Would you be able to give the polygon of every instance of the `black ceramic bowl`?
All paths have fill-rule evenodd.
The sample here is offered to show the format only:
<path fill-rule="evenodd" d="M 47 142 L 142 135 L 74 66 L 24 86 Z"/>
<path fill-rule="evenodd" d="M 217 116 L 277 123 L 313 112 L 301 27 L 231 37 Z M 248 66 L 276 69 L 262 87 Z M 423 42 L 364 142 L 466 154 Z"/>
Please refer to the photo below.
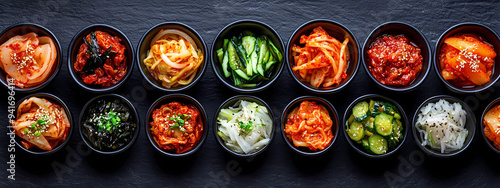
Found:
<path fill-rule="evenodd" d="M 359 66 L 359 61 L 360 57 L 359 48 L 358 42 L 353 33 L 343 25 L 339 23 L 329 20 L 322 19 L 318 19 L 307 22 L 302 25 L 296 30 L 294 32 L 289 39 L 285 57 L 287 62 L 287 67 L 289 72 L 295 81 L 300 85 L 309 91 L 316 93 L 322 94 L 338 92 L 349 84 L 356 74 L 358 70 Z M 347 77 L 343 79 L 341 83 L 328 87 L 320 87 L 320 88 L 313 86 L 308 82 L 300 77 L 299 73 L 292 70 L 295 63 L 292 53 L 292 49 L 293 45 L 304 46 L 304 45 L 299 43 L 301 35 L 305 35 L 309 36 L 313 29 L 320 26 L 331 36 L 342 42 L 344 38 L 348 38 L 349 40 L 347 47 L 349 50 L 349 56 L 348 65 L 346 73 Z"/>
<path fill-rule="evenodd" d="M 364 68 L 366 72 L 373 81 L 380 87 L 389 91 L 402 92 L 410 91 L 415 89 L 424 81 L 428 74 L 431 69 L 431 57 L 432 55 L 431 48 L 427 40 L 424 36 L 419 30 L 412 26 L 408 24 L 401 22 L 388 22 L 380 25 L 373 30 L 367 38 L 364 44 L 362 56 L 363 64 Z M 375 40 L 384 35 L 389 35 L 394 36 L 403 35 L 407 37 L 412 43 L 420 48 L 423 59 L 422 65 L 423 64 L 421 72 L 417 74 L 415 78 L 409 85 L 405 86 L 399 86 L 385 85 L 378 81 L 371 73 L 368 65 L 369 61 L 369 57 L 367 53 L 369 49 L 371 49 L 372 44 Z"/>
<path fill-rule="evenodd" d="M 0 37 L 0 45 L 4 44 L 7 41 L 11 38 L 17 35 L 22 35 L 27 34 L 32 32 L 36 33 L 39 37 L 46 36 L 50 37 L 54 42 L 56 49 L 57 56 L 49 76 L 47 78 L 44 82 L 36 86 L 24 88 L 20 88 L 14 85 L 14 90 L 20 92 L 33 92 L 41 89 L 50 83 L 55 76 L 59 73 L 61 67 L 62 55 L 62 51 L 59 42 L 53 33 L 49 30 L 41 25 L 29 23 L 23 23 L 10 26 L 1 32 Z M 0 81 L 6 88 L 10 86 L 6 79 L 7 73 L 2 69 L 0 69 Z"/>
<path fill-rule="evenodd" d="M 88 91 L 96 93 L 100 93 L 112 91 L 118 88 L 124 84 L 133 71 L 134 65 L 133 63 L 134 59 L 134 54 L 133 47 L 126 35 L 116 28 L 112 26 L 103 24 L 94 24 L 84 28 L 77 33 L 73 38 L 70 43 L 68 50 L 68 65 L 68 69 L 71 76 L 78 85 L 82 88 Z M 76 62 L 80 46 L 84 43 L 83 38 L 92 32 L 98 31 L 98 30 L 109 33 L 112 36 L 116 36 L 122 39 L 120 43 L 124 45 L 126 49 L 124 54 L 127 67 L 127 71 L 125 75 L 119 82 L 114 85 L 108 87 L 104 87 L 99 85 L 91 85 L 84 83 L 80 75 L 76 71 L 74 67 L 74 63 Z"/>
<path fill-rule="evenodd" d="M 272 144 L 276 130 L 276 124 L 275 117 L 271 108 L 266 102 L 261 99 L 254 96 L 246 95 L 238 95 L 230 98 L 223 102 L 219 107 L 214 115 L 214 119 L 213 124 L 214 130 L 213 130 L 215 138 L 221 147 L 229 153 L 234 156 L 244 158 L 253 157 L 258 155 L 266 150 Z M 244 100 L 257 103 L 258 105 L 265 106 L 268 110 L 271 118 L 273 122 L 271 134 L 269 143 L 255 152 L 247 154 L 235 152 L 226 146 L 224 142 L 217 133 L 219 126 L 217 121 L 219 113 L 222 109 L 226 109 L 235 105 L 239 100 Z"/>
<path fill-rule="evenodd" d="M 156 88 L 163 91 L 173 92 L 177 92 L 185 90 L 190 88 L 196 84 L 200 80 L 206 69 L 207 65 L 207 50 L 206 45 L 202 37 L 194 29 L 187 25 L 182 23 L 176 22 L 165 22 L 154 26 L 144 33 L 137 47 L 136 53 L 137 64 L 139 68 L 141 74 L 148 82 Z M 156 34 L 165 29 L 176 29 L 181 31 L 185 33 L 191 37 L 196 44 L 197 48 L 201 50 L 204 57 L 202 63 L 198 69 L 195 77 L 188 85 L 171 88 L 162 87 L 162 83 L 153 77 L 143 62 L 148 55 L 148 53 L 151 48 L 150 42 L 154 38 Z"/>
<path fill-rule="evenodd" d="M 63 148 L 69 141 L 72 135 L 74 125 L 73 122 L 72 115 L 69 109 L 63 101 L 55 95 L 47 93 L 35 93 L 37 94 L 32 94 L 25 97 L 20 100 L 16 103 L 14 115 L 18 114 L 17 113 L 17 110 L 19 106 L 23 101 L 28 99 L 32 97 L 36 97 L 41 98 L 48 100 L 53 103 L 60 105 L 64 110 L 65 111 L 68 118 L 70 124 L 70 128 L 67 136 L 66 137 L 65 141 L 60 144 L 56 147 L 49 151 L 42 150 L 37 148 L 27 149 L 20 144 L 20 141 L 23 139 L 18 136 L 15 137 L 16 145 L 24 151 L 25 151 L 32 154 L 39 155 L 47 155 L 55 153 Z M 10 127 L 10 131 L 14 128 Z"/>
<path fill-rule="evenodd" d="M 295 152 L 301 155 L 308 156 L 317 156 L 326 153 L 332 146 L 336 140 L 338 136 L 339 129 L 338 124 L 339 126 L 339 119 L 338 114 L 336 110 L 331 103 L 324 99 L 319 97 L 311 96 L 303 96 L 295 99 L 290 102 L 285 108 L 281 116 L 281 130 L 282 136 L 285 142 L 289 147 L 291 149 Z M 333 136 L 333 138 L 330 143 L 325 149 L 317 151 L 312 151 L 308 148 L 304 147 L 298 147 L 294 146 L 293 141 L 288 138 L 284 130 L 287 123 L 288 116 L 290 112 L 299 107 L 303 101 L 312 101 L 316 102 L 316 104 L 324 106 L 326 108 L 333 123 L 331 128 Z"/>
<path fill-rule="evenodd" d="M 407 138 L 410 125 L 407 118 L 406 114 L 403 108 L 395 101 L 387 97 L 382 96 L 377 94 L 368 94 L 360 97 L 355 100 L 351 103 L 347 109 L 344 114 L 343 122 L 342 126 L 342 130 L 347 141 L 352 148 L 362 155 L 367 157 L 376 159 L 377 158 L 384 158 L 392 155 L 398 151 L 402 147 L 404 143 Z M 370 153 L 364 149 L 362 145 L 355 142 L 355 141 L 351 140 L 346 130 L 346 123 L 352 113 L 353 107 L 358 103 L 364 101 L 368 101 L 372 99 L 376 101 L 388 102 L 394 105 L 398 110 L 401 117 L 401 122 L 403 123 L 404 131 L 404 135 L 403 139 L 396 148 L 393 149 L 384 154 L 379 155 Z"/>
<path fill-rule="evenodd" d="M 274 66 L 273 72 L 270 77 L 268 81 L 263 81 L 255 87 L 241 87 L 235 86 L 233 81 L 230 79 L 231 77 L 226 78 L 224 75 L 221 64 L 217 57 L 217 50 L 223 47 L 223 43 L 224 39 L 229 39 L 235 36 L 239 36 L 242 32 L 246 31 L 250 31 L 257 36 L 266 35 L 280 51 L 284 54 L 284 48 L 283 43 L 278 33 L 272 28 L 268 25 L 262 22 L 253 20 L 241 20 L 232 23 L 226 26 L 218 33 L 213 42 L 210 54 L 211 55 L 210 59 L 212 63 L 212 67 L 218 79 L 225 85 L 231 89 L 238 92 L 245 93 L 252 93 L 261 91 L 267 88 L 278 78 L 282 71 L 284 66 L 283 61 L 276 64 Z"/>
<path fill-rule="evenodd" d="M 170 94 L 162 97 L 156 100 L 150 107 L 147 113 L 145 124 L 147 136 L 149 141 L 154 148 L 160 153 L 164 155 L 169 157 L 178 158 L 187 156 L 191 155 L 201 148 L 205 141 L 207 137 L 209 129 L 207 116 L 206 112 L 201 104 L 197 100 L 190 96 L 183 94 Z M 153 138 L 154 135 L 151 133 L 151 129 L 152 115 L 153 111 L 158 108 L 165 104 L 176 101 L 185 105 L 189 104 L 193 105 L 197 108 L 200 113 L 200 117 L 202 121 L 203 127 L 203 134 L 195 147 L 183 153 L 177 153 L 160 148 L 157 143 Z"/>
<path fill-rule="evenodd" d="M 485 114 L 490 110 L 494 108 L 499 105 L 500 105 L 500 98 L 498 98 L 494 100 L 487 106 L 482 114 L 481 118 L 479 121 L 480 126 L 481 130 L 480 130 L 483 137 L 488 146 L 495 152 L 498 154 L 500 154 L 500 149 L 495 147 L 493 142 L 487 138 L 484 132 L 484 130 L 485 126 L 483 122 Z"/>
<path fill-rule="evenodd" d="M 461 23 L 453 26 L 443 33 L 440 37 L 436 43 L 435 51 L 433 57 L 434 67 L 439 79 L 447 86 L 447 88 L 454 92 L 461 93 L 474 93 L 484 91 L 486 90 L 497 82 L 500 76 L 500 54 L 495 57 L 495 65 L 493 69 L 492 75 L 490 77 L 490 81 L 480 86 L 468 87 L 458 87 L 449 82 L 442 77 L 441 72 L 442 68 L 439 64 L 439 56 L 442 48 L 444 44 L 444 40 L 449 37 L 459 34 L 473 33 L 478 35 L 485 39 L 489 44 L 493 45 L 494 48 L 497 53 L 500 48 L 500 40 L 496 32 L 488 27 L 484 25 L 476 23 Z"/>
<path fill-rule="evenodd" d="M 85 144 L 94 151 L 100 154 L 109 155 L 113 155 L 121 153 L 125 151 L 133 145 L 137 139 L 139 132 L 141 126 L 140 125 L 139 115 L 136 109 L 132 103 L 126 98 L 120 95 L 116 94 L 104 94 L 95 97 L 89 100 L 83 107 L 79 117 L 78 123 L 79 127 L 80 135 Z M 132 117 L 132 121 L 136 124 L 135 132 L 128 144 L 116 150 L 106 151 L 96 148 L 91 144 L 89 140 L 88 135 L 85 135 L 84 130 L 83 123 L 84 119 L 83 118 L 87 117 L 88 113 L 89 107 L 101 99 L 104 99 L 110 101 L 117 99 L 119 99 L 123 105 L 127 106 Z"/>
<path fill-rule="evenodd" d="M 464 151 L 471 143 L 473 139 L 475 134 L 476 124 L 476 120 L 475 116 L 473 112 L 466 103 L 454 97 L 445 95 L 441 95 L 437 96 L 431 97 L 425 101 L 419 106 L 414 115 L 412 124 L 412 128 L 413 136 L 415 140 L 417 145 L 427 154 L 436 157 L 446 158 L 451 157 L 458 155 Z M 420 110 L 428 104 L 431 103 L 437 103 L 440 99 L 444 99 L 452 104 L 455 103 L 460 103 L 462 107 L 467 113 L 466 122 L 465 126 L 468 131 L 469 132 L 462 148 L 453 152 L 447 153 L 441 153 L 440 151 L 432 149 L 428 146 L 422 146 L 422 138 L 416 128 L 416 123 L 418 119 L 418 114 L 420 114 Z"/>

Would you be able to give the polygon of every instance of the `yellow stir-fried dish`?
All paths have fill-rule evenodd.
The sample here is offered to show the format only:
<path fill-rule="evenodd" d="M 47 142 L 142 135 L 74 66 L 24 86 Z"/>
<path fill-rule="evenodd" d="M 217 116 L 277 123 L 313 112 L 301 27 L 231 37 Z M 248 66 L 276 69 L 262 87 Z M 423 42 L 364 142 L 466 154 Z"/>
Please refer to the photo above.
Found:
<path fill-rule="evenodd" d="M 167 29 L 159 32 L 153 39 L 151 43 L 151 48 L 146 59 L 143 62 L 147 67 L 152 76 L 156 79 L 161 82 L 164 87 L 169 88 L 173 88 L 190 84 L 196 76 L 204 58 L 200 49 L 198 49 L 194 41 L 186 33 L 173 29 Z"/>

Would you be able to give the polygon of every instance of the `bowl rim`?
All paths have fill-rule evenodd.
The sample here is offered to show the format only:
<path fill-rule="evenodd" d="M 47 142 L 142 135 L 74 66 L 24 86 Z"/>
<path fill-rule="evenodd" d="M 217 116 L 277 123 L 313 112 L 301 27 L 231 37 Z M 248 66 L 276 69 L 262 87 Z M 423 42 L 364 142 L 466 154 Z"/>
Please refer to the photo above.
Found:
<path fill-rule="evenodd" d="M 108 94 L 104 94 L 96 96 L 86 102 L 86 103 L 83 107 L 80 113 L 78 121 L 78 125 L 79 133 L 81 138 L 87 146 L 89 148 L 95 152 L 104 155 L 116 155 L 122 153 L 130 148 L 134 144 L 137 139 L 139 135 L 141 125 L 140 122 L 140 118 L 138 113 L 135 107 L 131 102 L 131 101 L 124 97 L 118 94 L 110 93 Z M 117 150 L 111 151 L 102 151 L 98 149 L 93 147 L 87 140 L 87 136 L 83 135 L 82 126 L 83 128 L 82 121 L 83 117 L 86 112 L 88 107 L 94 103 L 96 101 L 102 98 L 114 98 L 121 99 L 122 103 L 129 106 L 130 110 L 132 111 L 136 118 L 136 130 L 134 133 L 134 135 L 127 145 Z"/>
<path fill-rule="evenodd" d="M 347 107 L 343 117 L 342 126 L 342 130 L 344 134 L 345 140 L 349 143 L 350 147 L 356 151 L 360 154 L 366 157 L 374 159 L 379 159 L 388 157 L 399 151 L 399 150 L 404 144 L 407 139 L 409 130 L 408 130 L 410 125 L 408 121 L 408 118 L 402 106 L 394 100 L 388 97 L 382 95 L 376 94 L 367 94 L 357 98 Z M 349 137 L 347 133 L 345 123 L 349 118 L 351 114 L 352 109 L 358 102 L 370 99 L 374 99 L 372 98 L 377 98 L 391 103 L 397 107 L 399 111 L 403 121 L 402 122 L 405 126 L 403 139 L 396 148 L 391 151 L 384 154 L 379 155 L 375 154 L 371 154 L 357 147 Z"/>
<path fill-rule="evenodd" d="M 53 71 L 54 71 L 45 81 L 38 85 L 33 87 L 25 88 L 18 88 L 17 86 L 13 85 L 13 90 L 17 92 L 24 93 L 35 92 L 42 89 L 43 88 L 49 84 L 59 73 L 62 66 L 63 61 L 63 57 L 62 48 L 56 36 L 47 28 L 41 25 L 33 23 L 18 23 L 20 24 L 15 24 L 10 26 L 5 29 L 0 33 L 0 37 L 8 33 L 9 31 L 18 27 L 30 27 L 42 30 L 48 34 L 47 36 L 54 40 L 55 45 L 57 49 L 57 53 L 59 61 L 53 63 L 57 63 L 57 67 L 55 67 Z M 5 88 L 9 89 L 12 88 L 8 85 L 7 81 L 0 79 L 0 81 Z M 3 69 L 1 71 L 5 72 Z"/>
<path fill-rule="evenodd" d="M 329 19 L 314 19 L 304 23 L 297 28 L 288 39 L 287 46 L 285 53 L 286 63 L 287 69 L 290 75 L 295 81 L 297 83 L 301 86 L 308 91 L 318 94 L 329 94 L 338 92 L 346 87 L 354 78 L 357 74 L 360 66 L 360 58 L 361 58 L 359 41 L 358 40 L 351 30 L 350 31 L 347 27 L 340 23 Z M 292 46 L 292 40 L 294 36 L 299 34 L 299 30 L 311 24 L 320 23 L 337 26 L 344 30 L 354 39 L 353 44 L 355 45 L 358 52 L 357 58 L 357 62 L 353 62 L 348 64 L 355 64 L 354 71 L 351 77 L 346 80 L 346 82 L 339 86 L 327 90 L 325 89 L 313 88 L 305 84 L 294 75 L 289 58 L 290 54 L 288 49 Z"/>
<path fill-rule="evenodd" d="M 290 149 L 299 154 L 303 156 L 319 156 L 323 154 L 328 152 L 332 147 L 339 136 L 340 122 L 340 118 L 334 106 L 327 100 L 321 97 L 313 96 L 301 96 L 294 99 L 286 105 L 281 115 L 280 131 L 283 139 Z M 325 149 L 318 151 L 312 151 L 308 152 L 300 150 L 291 143 L 287 138 L 284 129 L 287 122 L 287 117 L 289 113 L 284 113 L 291 110 L 290 107 L 300 106 L 300 102 L 311 100 L 316 102 L 323 103 L 320 105 L 327 105 L 327 111 L 332 111 L 334 116 L 337 123 L 336 131 L 332 131 L 333 138 L 329 145 Z M 334 125 L 331 126 L 334 128 Z M 332 117 L 332 115 L 329 116 Z"/>
<path fill-rule="evenodd" d="M 436 95 L 429 98 L 422 102 L 416 110 L 413 117 L 412 122 L 412 132 L 415 142 L 415 144 L 419 146 L 419 148 L 429 155 L 440 158 L 448 158 L 459 155 L 465 151 L 469 146 L 472 142 L 474 138 L 476 130 L 476 119 L 474 113 L 467 104 L 463 101 L 455 97 L 448 95 Z M 416 129 L 416 122 L 420 109 L 426 105 L 431 101 L 440 99 L 443 99 L 449 102 L 456 102 L 460 103 L 469 116 L 470 113 L 472 119 L 471 121 L 473 126 L 472 129 L 472 134 L 470 133 L 466 136 L 469 137 L 470 135 L 471 139 L 466 143 L 464 145 L 460 150 L 455 151 L 451 153 L 439 153 L 433 150 L 421 145 L 420 139 Z"/>
<path fill-rule="evenodd" d="M 208 121 L 207 114 L 203 106 L 194 98 L 188 95 L 180 93 L 171 94 L 165 95 L 155 100 L 148 109 L 145 120 L 146 122 L 145 129 L 146 135 L 151 145 L 156 151 L 165 156 L 175 158 L 179 158 L 189 156 L 195 153 L 202 147 L 204 143 L 208 136 L 209 126 Z M 202 118 L 204 131 L 203 134 L 198 143 L 195 147 L 183 153 L 178 154 L 176 153 L 171 153 L 164 150 L 158 147 L 156 143 L 153 139 L 149 129 L 150 125 L 149 118 L 152 112 L 157 105 L 161 105 L 165 100 L 175 99 L 177 98 L 181 98 L 190 102 L 203 114 Z"/>
<path fill-rule="evenodd" d="M 134 69 L 134 48 L 132 44 L 126 35 L 120 30 L 113 26 L 106 24 L 92 24 L 83 28 L 76 33 L 71 40 L 68 47 L 67 54 L 67 64 L 70 75 L 77 84 L 78 85 L 85 90 L 94 93 L 104 93 L 116 90 L 125 83 L 130 76 Z M 113 85 L 108 87 L 96 88 L 92 88 L 78 79 L 79 75 L 74 71 L 72 59 L 71 55 L 73 50 L 79 50 L 79 45 L 74 43 L 81 37 L 81 35 L 88 31 L 95 31 L 99 28 L 104 28 L 112 30 L 120 35 L 121 42 L 124 46 L 130 50 L 130 60 L 126 60 L 128 64 L 128 70 L 124 77 L 117 83 Z M 73 49 L 73 46 L 78 47 Z"/>
<path fill-rule="evenodd" d="M 285 49 L 282 39 L 278 32 L 269 25 L 261 21 L 250 19 L 241 19 L 243 20 L 238 20 L 231 23 L 225 26 L 218 32 L 213 41 L 210 50 L 210 58 L 212 69 L 219 81 L 223 83 L 227 87 L 234 91 L 245 94 L 254 93 L 260 92 L 268 88 L 279 78 L 283 71 L 284 67 L 284 61 L 285 63 L 284 57 L 281 62 L 281 66 L 276 71 L 276 76 L 268 81 L 268 82 L 259 86 L 251 88 L 242 88 L 234 86 L 234 84 L 230 83 L 224 78 L 220 74 L 217 70 L 217 64 L 213 59 L 217 57 L 213 55 L 216 51 L 214 48 L 216 43 L 223 32 L 232 27 L 238 24 L 251 23 L 263 26 L 265 28 L 275 35 L 273 38 L 275 38 L 279 41 L 281 49 Z"/>
<path fill-rule="evenodd" d="M 36 93 L 28 95 L 22 98 L 17 102 L 15 106 L 15 111 L 17 115 L 17 110 L 19 106 L 23 101 L 28 99 L 32 97 L 37 97 L 45 99 L 54 102 L 63 107 L 63 108 L 67 113 L 68 119 L 70 123 L 70 129 L 66 137 L 65 141 L 60 144 L 56 147 L 49 151 L 36 152 L 25 148 L 21 145 L 19 143 L 15 138 L 15 141 L 16 145 L 24 151 L 31 154 L 38 155 L 48 155 L 53 154 L 65 147 L 70 140 L 72 136 L 74 127 L 74 124 L 73 117 L 70 110 L 63 100 L 62 100 L 58 97 L 52 94 L 43 92 L 41 93 Z M 13 130 L 12 124 L 11 126 L 10 124 L 9 129 L 9 130 Z M 16 137 L 17 139 L 19 137 L 16 133 Z"/>
<path fill-rule="evenodd" d="M 202 78 L 205 73 L 208 62 L 207 58 L 208 50 L 205 42 L 199 33 L 194 29 L 188 25 L 181 22 L 163 22 L 153 26 L 146 31 L 141 37 L 137 46 L 135 60 L 136 58 L 136 63 L 135 63 L 138 67 L 140 73 L 145 80 L 151 85 L 157 89 L 168 92 L 178 92 L 190 89 Z M 204 52 L 204 58 L 202 64 L 201 71 L 198 76 L 193 79 L 192 82 L 187 85 L 177 88 L 171 89 L 159 86 L 149 79 L 141 67 L 142 61 L 140 58 L 141 50 L 140 52 L 141 47 L 145 40 L 148 35 L 154 30 L 161 27 L 167 26 L 170 25 L 177 25 L 185 28 L 190 31 L 195 35 L 194 37 L 188 34 L 190 37 L 195 38 L 195 37 L 199 39 L 201 44 Z"/>
<path fill-rule="evenodd" d="M 479 121 L 480 127 L 480 131 L 482 135 L 482 136 L 486 143 L 495 153 L 500 154 L 500 149 L 495 147 L 492 143 L 492 141 L 488 139 L 484 133 L 484 130 L 485 126 L 483 122 L 484 117 L 487 112 L 496 106 L 500 105 L 500 97 L 498 97 L 488 104 L 488 105 L 484 110 L 482 113 L 481 118 Z"/>
<path fill-rule="evenodd" d="M 429 73 L 432 68 L 432 59 L 433 55 L 431 47 L 427 39 L 423 33 L 415 27 L 407 23 L 398 21 L 389 21 L 391 22 L 386 22 L 379 25 L 373 29 L 365 40 L 361 54 L 362 63 L 365 71 L 373 82 L 374 82 L 380 87 L 384 89 L 389 91 L 402 92 L 408 92 L 414 90 L 423 83 L 428 76 Z M 424 42 L 425 47 L 428 54 L 428 58 L 423 60 L 423 65 L 427 60 L 427 70 L 424 72 L 421 71 L 417 76 L 423 73 L 423 77 L 419 80 L 416 80 L 416 78 L 407 86 L 402 87 L 396 86 L 385 85 L 379 82 L 371 73 L 368 68 L 365 55 L 365 50 L 369 50 L 370 47 L 373 42 L 369 44 L 368 43 L 372 38 L 372 37 L 376 37 L 374 40 L 386 34 L 383 33 L 377 36 L 374 36 L 374 34 L 386 27 L 392 25 L 400 25 L 408 28 L 414 31 Z M 412 39 L 411 42 L 415 42 Z"/>
<path fill-rule="evenodd" d="M 443 32 L 437 40 L 435 45 L 435 49 L 433 54 L 432 59 L 433 66 L 439 80 L 446 85 L 447 88 L 455 93 L 468 94 L 485 91 L 486 90 L 493 86 L 500 78 L 500 76 L 489 81 L 492 82 L 482 89 L 466 90 L 456 87 L 445 80 L 442 77 L 440 73 L 439 67 L 437 66 L 438 60 L 438 55 L 440 48 L 441 41 L 444 39 L 443 37 L 452 31 L 461 27 L 469 26 L 478 27 L 482 28 L 493 34 L 494 38 L 493 40 L 496 40 L 500 42 L 500 38 L 498 34 L 492 29 L 486 25 L 474 22 L 464 22 L 452 26 Z M 499 62 L 495 62 L 496 65 Z"/>
<path fill-rule="evenodd" d="M 234 96 L 229 98 L 219 105 L 219 106 L 215 112 L 213 122 L 214 123 L 213 128 L 213 132 L 216 140 L 219 145 L 227 152 L 233 156 L 235 156 L 241 158 L 247 158 L 257 156 L 262 153 L 263 153 L 270 147 L 274 140 L 276 129 L 276 122 L 274 114 L 271 107 L 263 100 L 255 96 L 249 95 L 236 95 Z M 252 153 L 247 154 L 237 153 L 226 147 L 225 145 L 217 133 L 218 131 L 217 117 L 223 106 L 234 100 L 238 101 L 243 99 L 244 98 L 250 98 L 259 102 L 263 104 L 268 109 L 269 113 L 268 113 L 271 117 L 273 125 L 272 124 L 272 129 L 269 143 L 257 151 Z M 249 102 L 253 102 L 255 101 L 251 101 Z"/>

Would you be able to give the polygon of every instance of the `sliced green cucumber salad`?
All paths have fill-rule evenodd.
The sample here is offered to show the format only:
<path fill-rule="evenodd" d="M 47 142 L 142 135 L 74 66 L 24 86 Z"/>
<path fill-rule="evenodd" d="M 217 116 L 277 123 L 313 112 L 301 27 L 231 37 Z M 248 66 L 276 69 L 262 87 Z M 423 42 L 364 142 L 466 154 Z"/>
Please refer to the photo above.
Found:
<path fill-rule="evenodd" d="M 346 123 L 346 131 L 350 139 L 363 146 L 363 147 L 367 152 L 380 155 L 380 154 L 384 154 L 391 150 L 396 148 L 403 139 L 403 126 L 401 120 L 401 116 L 397 108 L 392 103 L 371 100 L 369 101 L 363 101 L 358 103 L 353 107 L 351 115 Z"/>
<path fill-rule="evenodd" d="M 283 54 L 266 35 L 257 36 L 251 32 L 245 31 L 237 37 L 235 36 L 229 39 L 224 39 L 223 47 L 216 51 L 218 59 L 221 64 L 224 77 L 232 79 L 235 85 L 239 87 L 255 87 L 262 81 L 269 79 L 275 66 L 281 62 L 283 58 Z"/>

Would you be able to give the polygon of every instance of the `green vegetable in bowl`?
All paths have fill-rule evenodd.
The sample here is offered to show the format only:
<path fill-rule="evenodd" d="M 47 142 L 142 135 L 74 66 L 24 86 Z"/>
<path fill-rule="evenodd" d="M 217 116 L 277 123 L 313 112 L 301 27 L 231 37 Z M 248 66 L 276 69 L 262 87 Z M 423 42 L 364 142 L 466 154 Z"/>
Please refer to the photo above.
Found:
<path fill-rule="evenodd" d="M 346 131 L 350 139 L 361 145 L 367 152 L 378 155 L 387 153 L 388 151 L 396 148 L 403 139 L 403 126 L 400 120 L 401 116 L 393 104 L 385 102 L 371 100 L 369 101 L 361 101 L 353 106 L 352 113 L 346 123 Z"/>
<path fill-rule="evenodd" d="M 239 87 L 255 87 L 261 82 L 269 79 L 271 75 L 276 63 L 281 62 L 283 58 L 282 52 L 274 45 L 272 41 L 268 39 L 266 35 L 257 36 L 250 32 L 244 32 L 238 37 L 234 36 L 230 39 L 224 39 L 223 47 L 216 51 L 218 60 L 221 64 L 224 77 L 232 79 L 235 85 Z"/>
<path fill-rule="evenodd" d="M 355 118 L 357 121 L 361 121 L 367 117 L 368 115 L 368 108 L 369 106 L 367 102 L 363 101 L 364 102 L 357 103 L 353 108 L 353 114 Z"/>
<path fill-rule="evenodd" d="M 368 140 L 371 153 L 372 152 L 375 154 L 383 154 L 387 153 L 388 147 L 387 140 L 383 137 L 379 135 L 373 135 L 368 138 Z"/>

